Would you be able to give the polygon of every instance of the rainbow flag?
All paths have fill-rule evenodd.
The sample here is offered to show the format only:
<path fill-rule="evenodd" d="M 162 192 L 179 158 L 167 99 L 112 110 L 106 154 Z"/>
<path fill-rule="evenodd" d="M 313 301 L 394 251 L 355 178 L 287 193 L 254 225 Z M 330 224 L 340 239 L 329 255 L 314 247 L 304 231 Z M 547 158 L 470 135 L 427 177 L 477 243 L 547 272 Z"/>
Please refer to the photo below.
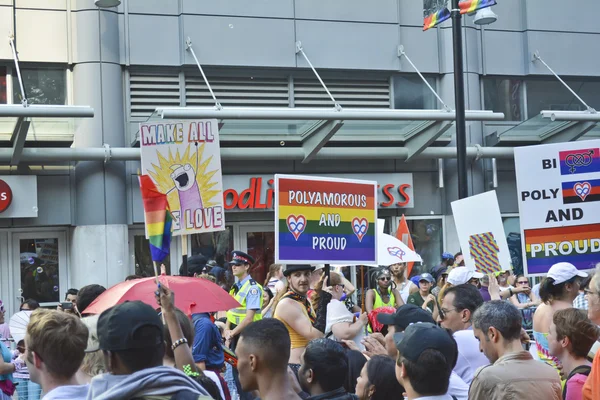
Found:
<path fill-rule="evenodd" d="M 169 253 L 171 240 L 172 218 L 170 211 L 166 194 L 159 192 L 149 175 L 142 175 L 139 177 L 142 200 L 144 206 L 146 229 L 147 235 L 149 239 L 152 260 L 156 262 L 162 262 Z"/>
<path fill-rule="evenodd" d="M 459 2 L 459 6 L 461 14 L 465 14 L 474 12 L 480 9 L 496 5 L 497 4 L 495 0 L 463 0 Z"/>
<path fill-rule="evenodd" d="M 423 30 L 425 31 L 436 26 L 450 18 L 451 15 L 450 12 L 446 6 L 447 1 L 439 2 L 441 1 L 424 0 L 424 25 Z"/>
<path fill-rule="evenodd" d="M 553 264 L 561 262 L 569 262 L 581 270 L 593 269 L 599 260 L 598 253 L 600 249 L 600 224 L 589 224 L 585 225 L 525 230 L 525 245 L 527 264 L 527 270 L 529 274 L 545 274 Z"/>
<path fill-rule="evenodd" d="M 287 175 L 275 175 L 276 194 L 276 236 L 275 249 L 276 261 L 290 263 L 326 263 L 352 265 L 375 264 L 376 256 L 377 182 L 355 181 L 333 178 L 323 178 Z"/>

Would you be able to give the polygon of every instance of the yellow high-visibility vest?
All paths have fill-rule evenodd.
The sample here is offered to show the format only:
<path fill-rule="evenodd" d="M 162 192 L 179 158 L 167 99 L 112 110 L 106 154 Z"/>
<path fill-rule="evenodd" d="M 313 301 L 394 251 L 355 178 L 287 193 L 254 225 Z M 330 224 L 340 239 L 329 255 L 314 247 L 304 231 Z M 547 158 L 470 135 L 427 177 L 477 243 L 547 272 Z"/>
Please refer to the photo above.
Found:
<path fill-rule="evenodd" d="M 246 295 L 252 290 L 258 290 L 260 294 L 260 309 L 255 312 L 253 319 L 254 322 L 262 319 L 262 315 L 261 313 L 263 302 L 262 294 L 263 288 L 254 279 L 248 279 L 236 294 L 235 291 L 235 287 L 231 289 L 229 293 L 240 303 L 241 307 L 232 309 L 227 312 L 227 320 L 231 323 L 237 325 L 245 318 L 247 310 L 246 307 Z"/>

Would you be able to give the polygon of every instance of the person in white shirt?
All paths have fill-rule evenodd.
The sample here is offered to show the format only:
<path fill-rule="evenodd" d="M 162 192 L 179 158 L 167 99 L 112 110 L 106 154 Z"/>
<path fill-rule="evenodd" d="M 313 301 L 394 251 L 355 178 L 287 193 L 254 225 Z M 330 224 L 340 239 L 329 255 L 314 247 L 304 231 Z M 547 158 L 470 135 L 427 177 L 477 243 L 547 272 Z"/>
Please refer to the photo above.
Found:
<path fill-rule="evenodd" d="M 326 337 L 332 336 L 336 341 L 348 340 L 352 340 L 361 351 L 365 349 L 361 342 L 366 334 L 366 327 L 368 323 L 368 318 L 367 313 L 362 313 L 358 319 L 355 318 L 354 314 L 349 311 L 341 300 L 344 293 L 345 286 L 341 277 L 338 273 L 332 271 L 330 274 L 330 292 L 333 298 L 327 306 L 327 313 L 325 333 Z"/>
<path fill-rule="evenodd" d="M 442 327 L 451 331 L 458 347 L 458 357 L 454 372 L 463 379 L 466 384 L 470 384 L 478 368 L 489 365 L 489 360 L 479 350 L 479 343 L 473 333 L 471 318 L 474 313 L 483 303 L 483 299 L 481 294 L 475 286 L 469 283 L 450 287 L 445 293 L 440 310 L 440 322 Z"/>
<path fill-rule="evenodd" d="M 88 342 L 88 329 L 79 319 L 73 315 L 53 310 L 39 309 L 32 313 L 27 329 L 25 340 L 26 350 L 25 355 L 31 381 L 40 384 L 44 395 L 43 400 L 78 400 L 86 398 L 88 391 L 88 385 L 78 385 L 76 374 L 83 360 Z"/>
<path fill-rule="evenodd" d="M 450 333 L 434 324 L 428 323 L 416 323 L 407 327 L 403 333 L 395 333 L 394 338 L 398 352 L 396 367 L 396 376 L 399 382 L 405 388 L 408 400 L 450 400 L 454 398 L 447 393 L 451 374 L 456 361 L 457 353 L 457 346 Z"/>

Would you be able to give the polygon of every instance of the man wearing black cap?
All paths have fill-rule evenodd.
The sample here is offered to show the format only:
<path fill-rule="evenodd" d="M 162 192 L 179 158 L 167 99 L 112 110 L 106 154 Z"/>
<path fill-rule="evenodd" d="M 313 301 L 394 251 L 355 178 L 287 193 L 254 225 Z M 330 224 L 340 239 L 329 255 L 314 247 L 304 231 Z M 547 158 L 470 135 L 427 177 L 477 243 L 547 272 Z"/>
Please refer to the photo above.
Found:
<path fill-rule="evenodd" d="M 315 328 L 317 316 L 306 296 L 310 286 L 310 277 L 312 272 L 315 268 L 312 265 L 286 265 L 283 272 L 288 282 L 288 290 L 276 305 L 274 313 L 274 317 L 283 322 L 289 332 L 291 341 L 291 350 L 289 362 L 290 367 L 297 375 L 301 362 L 301 356 L 310 340 L 323 337 L 323 332 Z"/>
<path fill-rule="evenodd" d="M 173 398 L 170 396 L 189 395 L 194 399 L 207 398 L 208 393 L 196 382 L 175 368 L 162 366 L 165 349 L 165 344 L 161 319 L 152 307 L 139 301 L 133 301 L 117 305 L 103 312 L 98 319 L 97 328 L 99 347 L 103 351 L 105 364 L 108 372 L 92 379 L 87 399 L 92 400 L 113 400 L 150 397 L 154 399 Z"/>
<path fill-rule="evenodd" d="M 398 352 L 396 371 L 396 376 L 400 384 L 405 388 L 408 399 L 452 400 L 454 397 L 448 394 L 449 381 L 456 361 L 458 351 L 456 344 L 450 333 L 432 323 L 417 323 L 411 325 L 402 333 L 395 333 L 394 338 Z"/>

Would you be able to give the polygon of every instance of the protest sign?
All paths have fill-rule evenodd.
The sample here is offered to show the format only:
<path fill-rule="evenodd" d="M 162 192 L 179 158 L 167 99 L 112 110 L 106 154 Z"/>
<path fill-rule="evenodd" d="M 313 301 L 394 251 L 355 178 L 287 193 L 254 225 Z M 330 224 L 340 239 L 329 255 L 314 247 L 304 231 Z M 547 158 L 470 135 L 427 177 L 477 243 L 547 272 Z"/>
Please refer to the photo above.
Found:
<path fill-rule="evenodd" d="M 495 190 L 452 202 L 451 204 L 460 245 L 463 253 L 466 268 L 486 273 L 511 269 L 511 258 L 504 230 L 497 197 Z"/>
<path fill-rule="evenodd" d="M 377 183 L 373 181 L 366 181 L 308 176 L 282 175 L 275 175 L 275 259 L 277 263 L 325 263 L 350 265 L 376 264 Z"/>
<path fill-rule="evenodd" d="M 515 162 L 524 263 L 524 271 L 529 275 L 544 275 L 554 263 L 568 262 L 583 270 L 592 269 L 600 259 L 600 162 L 600 140 L 592 140 L 515 148 Z"/>
<path fill-rule="evenodd" d="M 183 235 L 187 234 L 220 231 L 225 229 L 220 151 L 217 120 L 179 121 L 160 121 L 140 124 L 141 165 L 142 175 L 149 175 L 160 192 L 166 194 L 173 219 L 173 235 Z"/>

